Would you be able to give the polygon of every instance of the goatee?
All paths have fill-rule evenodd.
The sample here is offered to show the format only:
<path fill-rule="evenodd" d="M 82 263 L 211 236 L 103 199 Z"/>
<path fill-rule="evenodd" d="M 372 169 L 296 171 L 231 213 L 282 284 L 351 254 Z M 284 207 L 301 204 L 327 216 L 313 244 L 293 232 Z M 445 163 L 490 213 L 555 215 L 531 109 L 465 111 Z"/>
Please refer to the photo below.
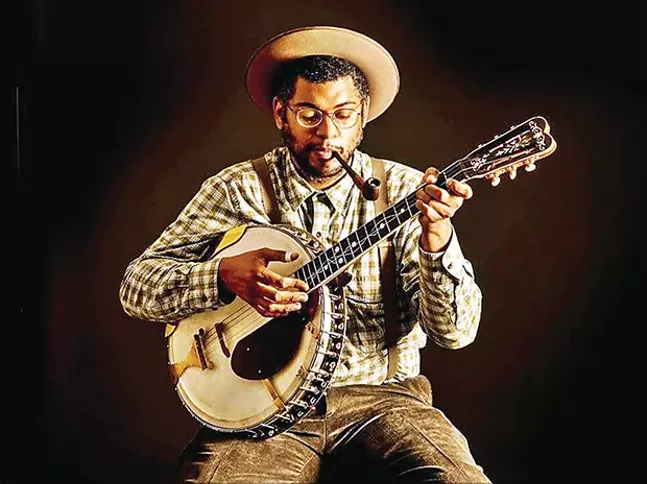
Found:
<path fill-rule="evenodd" d="M 296 162 L 299 173 L 308 181 L 317 182 L 321 183 L 338 178 L 346 172 L 340 163 L 336 161 L 335 166 L 332 170 L 325 173 L 320 172 L 309 163 L 309 154 L 320 145 L 314 144 L 306 144 L 302 146 L 298 146 L 294 137 L 286 125 L 281 130 L 281 136 L 284 144 Z M 358 137 L 353 144 L 349 154 L 344 148 L 335 146 L 330 148 L 338 152 L 344 159 L 349 161 L 362 138 L 361 131 Z"/>

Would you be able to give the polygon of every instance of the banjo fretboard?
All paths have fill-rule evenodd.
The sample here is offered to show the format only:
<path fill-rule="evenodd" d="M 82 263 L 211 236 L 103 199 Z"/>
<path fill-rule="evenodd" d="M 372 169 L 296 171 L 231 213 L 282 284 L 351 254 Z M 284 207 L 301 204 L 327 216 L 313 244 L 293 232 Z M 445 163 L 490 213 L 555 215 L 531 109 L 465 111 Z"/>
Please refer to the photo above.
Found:
<path fill-rule="evenodd" d="M 416 190 L 391 206 L 374 218 L 362 225 L 349 235 L 323 251 L 295 272 L 292 276 L 306 282 L 311 291 L 333 279 L 352 263 L 420 212 L 415 205 L 416 201 Z M 447 181 L 451 178 L 460 179 L 459 175 L 461 171 L 459 162 L 455 162 L 443 170 L 439 175 L 436 185 L 445 189 Z"/>

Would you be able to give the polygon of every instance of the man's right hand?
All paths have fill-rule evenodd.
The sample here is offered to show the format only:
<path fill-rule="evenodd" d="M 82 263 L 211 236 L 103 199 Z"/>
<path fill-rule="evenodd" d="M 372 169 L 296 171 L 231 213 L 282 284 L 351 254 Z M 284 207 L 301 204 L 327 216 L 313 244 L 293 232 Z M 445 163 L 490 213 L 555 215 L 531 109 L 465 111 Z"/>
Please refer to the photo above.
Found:
<path fill-rule="evenodd" d="M 218 272 L 219 284 L 223 285 L 229 291 L 240 297 L 265 317 L 279 317 L 301 309 L 301 303 L 307 301 L 307 284 L 301 280 L 283 276 L 267 268 L 270 261 L 291 262 L 298 258 L 298 253 L 266 248 L 261 248 L 234 256 L 221 259 Z"/>

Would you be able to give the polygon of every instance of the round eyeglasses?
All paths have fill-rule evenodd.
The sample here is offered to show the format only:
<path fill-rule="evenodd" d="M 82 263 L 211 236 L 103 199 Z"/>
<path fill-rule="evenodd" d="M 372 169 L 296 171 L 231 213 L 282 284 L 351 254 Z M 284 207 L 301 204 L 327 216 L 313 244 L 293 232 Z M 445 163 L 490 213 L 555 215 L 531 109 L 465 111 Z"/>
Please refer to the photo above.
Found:
<path fill-rule="evenodd" d="M 320 109 L 308 106 L 298 106 L 294 108 L 288 104 L 288 107 L 294 114 L 298 123 L 303 127 L 308 128 L 313 128 L 317 126 L 323 121 L 324 115 L 328 116 L 336 126 L 341 129 L 349 129 L 356 125 L 362 113 L 352 108 L 341 108 L 336 110 L 331 113 L 320 110 Z"/>

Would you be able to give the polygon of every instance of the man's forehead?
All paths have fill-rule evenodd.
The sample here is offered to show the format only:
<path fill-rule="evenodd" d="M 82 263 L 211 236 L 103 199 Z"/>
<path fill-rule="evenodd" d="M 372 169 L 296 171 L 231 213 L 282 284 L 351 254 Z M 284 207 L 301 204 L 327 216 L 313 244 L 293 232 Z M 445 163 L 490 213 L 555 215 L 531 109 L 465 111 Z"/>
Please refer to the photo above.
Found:
<path fill-rule="evenodd" d="M 352 102 L 360 103 L 361 97 L 350 76 L 345 76 L 336 80 L 317 83 L 309 81 L 299 76 L 295 84 L 294 93 L 292 99 L 294 103 L 312 103 L 316 102 L 321 103 L 328 103 L 334 106 L 341 103 Z"/>

